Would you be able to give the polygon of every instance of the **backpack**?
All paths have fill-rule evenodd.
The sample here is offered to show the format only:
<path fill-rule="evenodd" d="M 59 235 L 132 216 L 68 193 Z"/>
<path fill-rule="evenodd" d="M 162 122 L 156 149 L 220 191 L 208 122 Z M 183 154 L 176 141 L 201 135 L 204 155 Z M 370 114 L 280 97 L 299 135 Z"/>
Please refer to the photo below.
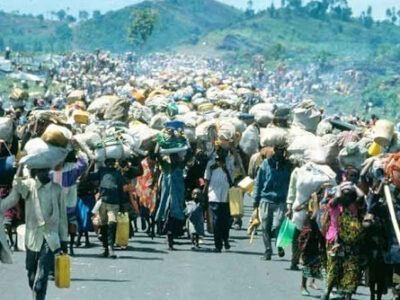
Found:
<path fill-rule="evenodd" d="M 395 186 L 400 188 L 400 152 L 392 154 L 391 154 L 387 157 L 385 162 L 384 165 L 385 174 L 387 178 L 391 179 L 391 181 Z"/>

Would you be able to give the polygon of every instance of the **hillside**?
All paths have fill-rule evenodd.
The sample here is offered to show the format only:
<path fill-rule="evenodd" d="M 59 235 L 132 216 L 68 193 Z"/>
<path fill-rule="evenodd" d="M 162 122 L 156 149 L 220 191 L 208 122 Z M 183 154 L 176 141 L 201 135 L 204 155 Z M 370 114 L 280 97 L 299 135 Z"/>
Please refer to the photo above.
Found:
<path fill-rule="evenodd" d="M 230 26 L 221 30 L 214 31 L 201 37 L 198 44 L 200 48 L 199 52 L 213 51 L 217 49 L 233 57 L 246 59 L 250 56 L 257 54 L 264 55 L 266 60 L 274 61 L 279 60 L 294 60 L 298 63 L 305 63 L 314 62 L 322 57 L 350 62 L 364 61 L 372 57 L 377 58 L 387 51 L 392 51 L 391 47 L 396 47 L 400 42 L 400 27 L 384 22 L 374 23 L 371 28 L 367 28 L 357 21 L 347 22 L 332 18 L 324 20 L 294 14 L 287 16 L 271 17 L 268 13 L 264 12 Z M 188 52 L 195 51 L 189 47 Z M 389 60 L 390 56 L 385 58 Z"/>
<path fill-rule="evenodd" d="M 71 45 L 70 41 L 72 37 L 72 32 L 67 22 L 63 22 L 46 20 L 41 17 L 35 17 L 31 15 L 19 15 L 0 11 L 0 49 L 2 50 L 7 46 L 8 46 L 15 51 L 22 52 L 49 52 L 53 51 L 60 52 L 68 51 L 71 49 Z"/>
<path fill-rule="evenodd" d="M 156 12 L 158 16 L 154 32 L 141 50 L 144 51 L 160 51 L 171 50 L 182 43 L 191 44 L 196 44 L 200 35 L 228 26 L 236 22 L 240 19 L 242 12 L 219 2 L 212 0 L 169 0 L 167 1 L 146 1 L 114 12 L 110 12 L 96 19 L 92 19 L 76 27 L 74 31 L 74 48 L 79 48 L 83 50 L 92 50 L 96 48 L 106 49 L 115 52 L 119 52 L 133 50 L 128 40 L 128 29 L 132 21 L 132 15 L 133 11 L 143 9 L 150 9 Z"/>
<path fill-rule="evenodd" d="M 233 58 L 237 61 L 246 61 L 255 54 L 263 56 L 272 63 L 284 60 L 288 62 L 293 61 L 300 64 L 324 60 L 338 60 L 347 62 L 362 61 L 379 58 L 381 64 L 391 60 L 396 61 L 398 55 L 396 45 L 400 43 L 400 27 L 386 22 L 373 22 L 371 26 L 364 26 L 360 20 L 345 21 L 328 16 L 324 18 L 314 18 L 285 9 L 279 9 L 273 14 L 267 11 L 250 16 L 237 9 L 214 0 L 159 0 L 157 1 L 146 1 L 92 18 L 84 22 L 73 23 L 46 20 L 28 15 L 7 14 L 0 11 L 0 49 L 10 45 L 14 51 L 27 52 L 63 52 L 73 50 L 93 51 L 96 47 L 114 52 L 135 51 L 147 52 L 152 51 L 172 51 L 176 50 L 203 55 L 215 55 Z M 128 29 L 132 21 L 133 12 L 145 8 L 150 9 L 158 14 L 153 34 L 141 48 L 134 48 L 128 41 Z"/>

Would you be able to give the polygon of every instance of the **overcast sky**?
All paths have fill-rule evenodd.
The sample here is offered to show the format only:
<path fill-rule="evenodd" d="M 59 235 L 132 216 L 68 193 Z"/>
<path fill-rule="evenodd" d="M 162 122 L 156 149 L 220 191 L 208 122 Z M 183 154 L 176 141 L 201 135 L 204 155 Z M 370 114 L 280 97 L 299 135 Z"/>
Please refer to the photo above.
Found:
<path fill-rule="evenodd" d="M 35 14 L 44 13 L 52 11 L 56 11 L 62 9 L 69 9 L 69 12 L 76 15 L 79 10 L 86 10 L 90 12 L 94 10 L 99 10 L 103 12 L 110 10 L 114 10 L 133 4 L 140 2 L 140 0 L 0 0 L 0 10 L 8 11 L 18 10 L 23 13 L 31 13 Z M 365 10 L 370 4 L 373 8 L 373 13 L 376 18 L 384 18 L 386 9 L 389 7 L 397 6 L 395 8 L 400 9 L 400 0 L 347 0 L 353 9 L 356 16 L 360 15 L 361 11 Z M 242 8 L 245 8 L 248 0 L 219 0 L 222 2 Z M 265 9 L 273 0 L 253 0 L 254 6 L 257 9 Z M 281 1 L 279 0 L 274 0 L 275 5 L 279 5 Z"/>

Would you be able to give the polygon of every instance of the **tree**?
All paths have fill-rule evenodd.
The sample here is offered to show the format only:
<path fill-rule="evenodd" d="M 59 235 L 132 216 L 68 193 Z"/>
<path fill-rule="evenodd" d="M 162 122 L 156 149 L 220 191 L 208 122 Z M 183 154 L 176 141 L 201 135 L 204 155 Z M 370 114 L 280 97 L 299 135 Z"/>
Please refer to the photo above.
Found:
<path fill-rule="evenodd" d="M 386 16 L 391 22 L 392 12 L 392 11 L 389 7 L 386 11 Z"/>
<path fill-rule="evenodd" d="M 37 19 L 41 22 L 45 21 L 44 20 L 44 15 L 43 14 L 39 14 L 38 16 L 37 14 Z"/>
<path fill-rule="evenodd" d="M 152 34 L 158 17 L 158 13 L 150 9 L 140 9 L 142 10 L 137 10 L 133 12 L 133 19 L 131 25 L 129 29 L 129 39 L 131 43 L 135 46 L 137 46 L 145 43 Z"/>
<path fill-rule="evenodd" d="M 315 18 L 323 18 L 326 14 L 328 8 L 328 4 L 323 2 L 315 1 L 311 1 L 305 5 L 305 11 L 310 17 Z"/>
<path fill-rule="evenodd" d="M 367 16 L 370 16 L 371 18 L 372 14 L 372 7 L 370 6 L 368 6 L 367 11 Z"/>
<path fill-rule="evenodd" d="M 253 2 L 252 0 L 248 0 L 247 5 L 247 7 L 245 13 L 246 17 L 250 17 L 254 16 L 255 12 L 253 6 Z"/>
<path fill-rule="evenodd" d="M 0 51 L 3 51 L 5 48 L 5 43 L 4 39 L 0 36 Z"/>
<path fill-rule="evenodd" d="M 395 7 L 392 7 L 391 17 L 391 21 L 394 25 L 396 23 L 397 19 L 396 11 Z"/>
<path fill-rule="evenodd" d="M 94 10 L 92 13 L 92 18 L 96 20 L 100 19 L 101 15 L 101 14 L 100 10 Z"/>
<path fill-rule="evenodd" d="M 89 13 L 87 11 L 83 10 L 80 10 L 78 16 L 79 16 L 79 20 L 84 21 L 86 21 L 89 17 Z"/>
<path fill-rule="evenodd" d="M 352 11 L 352 10 L 348 5 L 347 0 L 335 0 L 331 2 L 330 7 L 332 17 L 345 21 L 351 21 Z"/>
<path fill-rule="evenodd" d="M 363 26 L 369 29 L 370 28 L 371 28 L 374 22 L 372 16 L 368 14 L 368 10 L 367 13 L 363 12 L 362 13 L 361 19 L 362 21 Z"/>
<path fill-rule="evenodd" d="M 67 23 L 73 23 L 77 21 L 77 20 L 74 16 L 70 15 L 67 15 L 65 19 Z"/>
<path fill-rule="evenodd" d="M 58 17 L 59 21 L 64 21 L 65 18 L 67 14 L 65 10 L 62 9 L 56 12 L 56 16 Z"/>
<path fill-rule="evenodd" d="M 301 8 L 302 4 L 302 0 L 288 0 L 288 2 L 287 6 L 292 9 L 295 10 L 299 10 Z"/>
<path fill-rule="evenodd" d="M 272 19 L 273 18 L 276 16 L 277 12 L 276 8 L 275 7 L 274 2 L 272 2 L 270 6 L 270 7 L 267 8 L 267 11 Z"/>

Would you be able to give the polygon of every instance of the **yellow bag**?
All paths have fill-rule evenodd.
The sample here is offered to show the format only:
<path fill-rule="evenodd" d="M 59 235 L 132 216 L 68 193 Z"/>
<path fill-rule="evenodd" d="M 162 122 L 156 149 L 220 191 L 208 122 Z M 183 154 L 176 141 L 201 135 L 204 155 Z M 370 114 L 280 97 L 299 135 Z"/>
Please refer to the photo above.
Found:
<path fill-rule="evenodd" d="M 52 124 L 50 124 L 46 129 L 41 138 L 43 141 L 54 146 L 61 147 L 65 148 L 68 144 L 69 141 L 72 136 L 72 134 L 67 128 L 60 126 Z"/>
<path fill-rule="evenodd" d="M 229 189 L 229 199 L 230 213 L 232 217 L 241 217 L 245 214 L 244 213 L 243 192 L 241 188 L 237 187 L 233 187 Z"/>
<path fill-rule="evenodd" d="M 244 191 L 249 193 L 250 194 L 252 193 L 254 186 L 254 180 L 248 176 L 244 178 L 238 183 L 238 187 L 240 187 Z"/>
<path fill-rule="evenodd" d="M 212 103 L 204 103 L 198 106 L 198 112 L 207 112 L 212 111 L 214 107 Z"/>
<path fill-rule="evenodd" d="M 135 91 L 136 92 L 131 92 L 131 96 L 139 103 L 143 105 L 145 104 L 146 97 L 145 96 L 145 95 L 139 92 Z"/>
<path fill-rule="evenodd" d="M 82 110 L 75 110 L 72 115 L 75 122 L 81 124 L 88 124 L 89 122 L 89 115 L 91 115 L 87 112 Z"/>
<path fill-rule="evenodd" d="M 122 247 L 126 247 L 128 245 L 129 235 L 129 217 L 128 213 L 124 213 L 118 212 L 117 222 L 116 237 L 115 242 L 118 246 Z"/>
<path fill-rule="evenodd" d="M 13 101 L 20 101 L 27 100 L 29 97 L 29 93 L 25 91 L 18 88 L 14 88 L 12 91 L 11 95 L 9 97 L 10 100 Z"/>
<path fill-rule="evenodd" d="M 69 288 L 70 286 L 70 258 L 68 254 L 63 254 L 61 255 L 57 255 L 55 258 L 55 285 L 59 288 Z"/>

